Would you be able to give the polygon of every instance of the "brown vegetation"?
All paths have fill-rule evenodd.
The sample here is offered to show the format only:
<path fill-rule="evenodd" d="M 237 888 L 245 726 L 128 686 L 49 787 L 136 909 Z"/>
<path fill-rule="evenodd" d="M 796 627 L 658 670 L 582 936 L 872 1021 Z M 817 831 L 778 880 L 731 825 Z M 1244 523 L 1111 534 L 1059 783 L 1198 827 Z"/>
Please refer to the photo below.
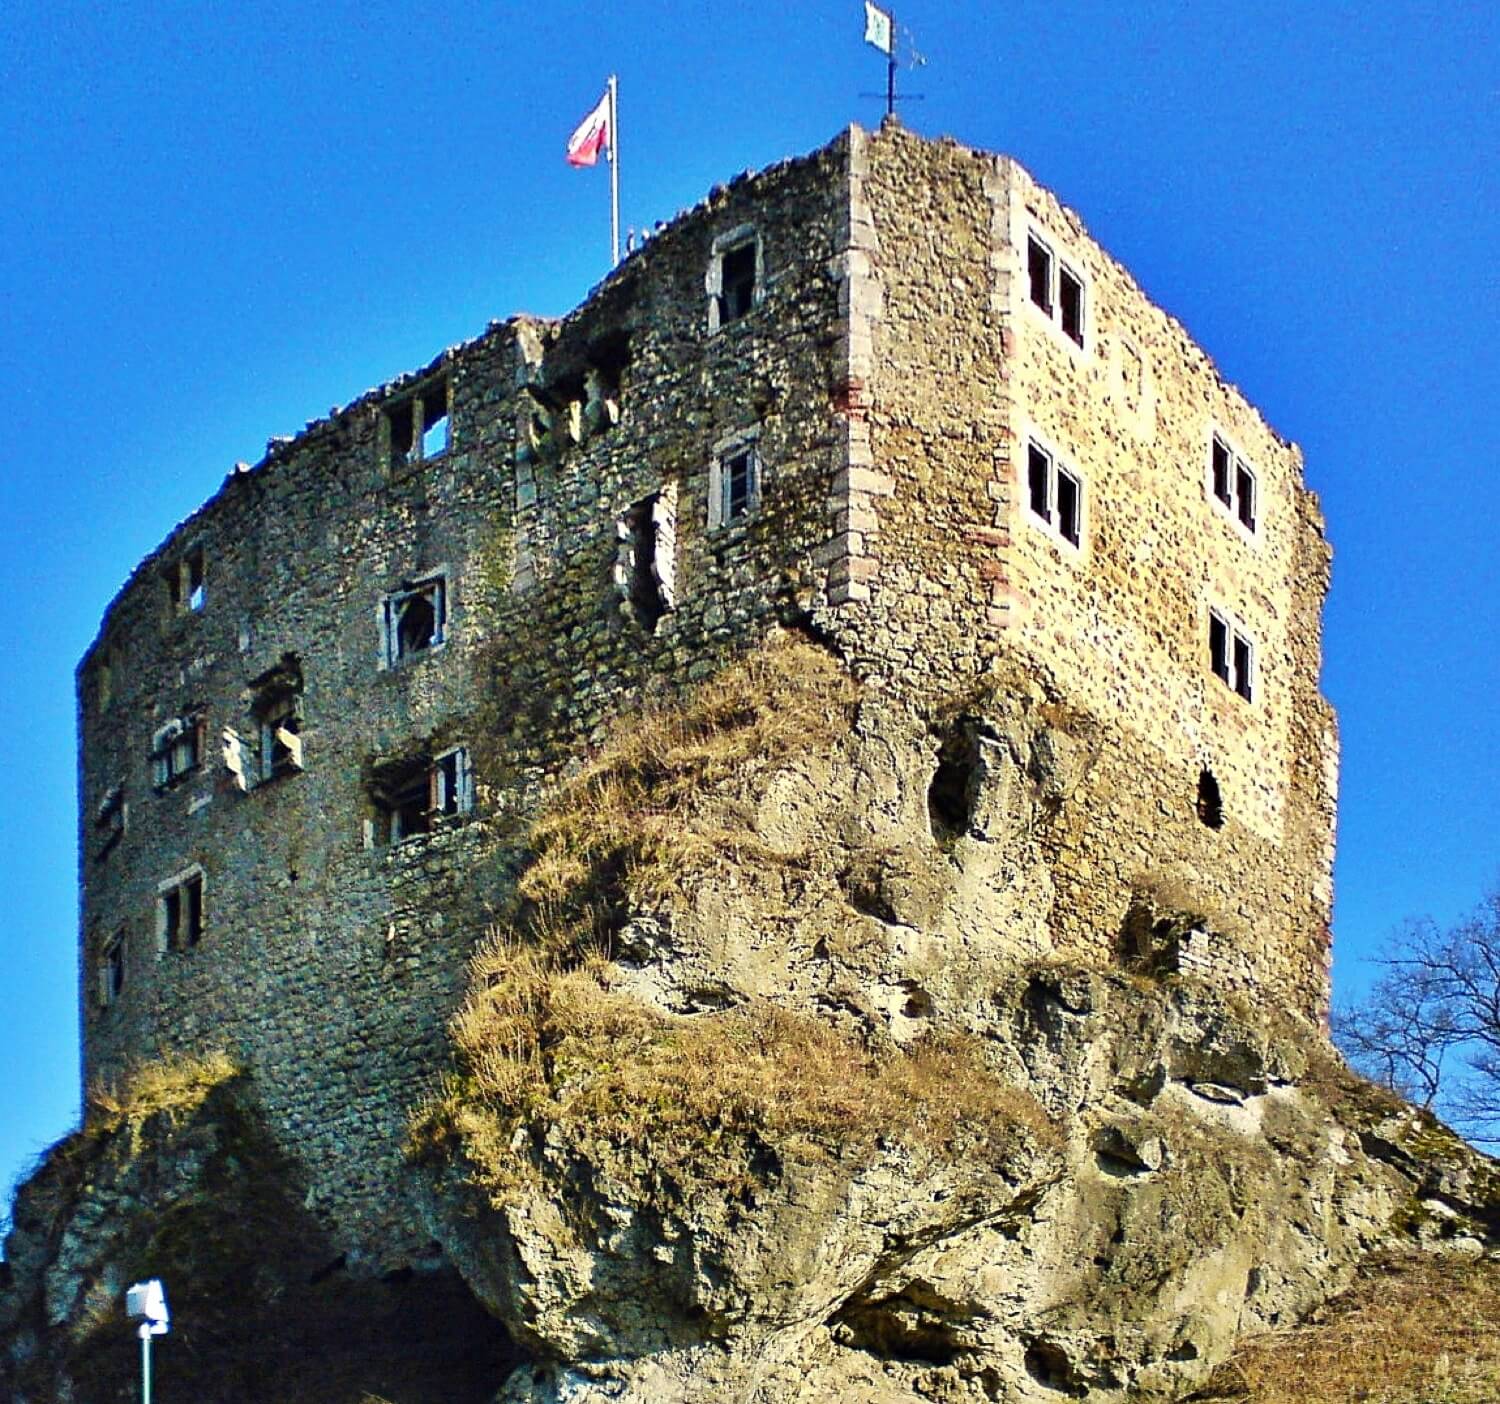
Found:
<path fill-rule="evenodd" d="M 1306 1325 L 1249 1339 L 1197 1399 L 1254 1404 L 1493 1404 L 1500 1396 L 1500 1264 L 1426 1254 L 1410 1254 L 1376 1259 L 1365 1267 L 1356 1285 L 1324 1307 Z"/>
<path fill-rule="evenodd" d="M 725 860 L 767 862 L 748 824 L 731 828 L 723 821 L 725 791 L 743 792 L 797 755 L 833 745 L 850 730 L 857 693 L 849 677 L 824 650 L 789 638 L 749 655 L 671 706 L 622 719 L 590 762 L 552 795 L 530 830 L 531 863 L 520 878 L 517 911 L 472 960 L 469 998 L 450 1026 L 458 1069 L 414 1119 L 410 1151 L 423 1159 L 460 1149 L 482 1183 L 497 1197 L 530 1172 L 531 1133 L 560 1124 L 628 1153 L 648 1147 L 656 1172 L 691 1180 L 739 1177 L 752 1139 L 786 1148 L 848 1147 L 879 1138 L 933 1147 L 961 1140 L 973 1151 L 1056 1134 L 1032 1099 L 996 1083 L 972 1040 L 929 1040 L 909 1051 L 875 1050 L 813 1018 L 762 1001 L 691 1017 L 667 1015 L 620 991 L 609 958 L 610 938 L 627 914 L 664 906 L 694 871 Z M 706 796 L 719 802 L 716 819 L 706 819 Z"/>

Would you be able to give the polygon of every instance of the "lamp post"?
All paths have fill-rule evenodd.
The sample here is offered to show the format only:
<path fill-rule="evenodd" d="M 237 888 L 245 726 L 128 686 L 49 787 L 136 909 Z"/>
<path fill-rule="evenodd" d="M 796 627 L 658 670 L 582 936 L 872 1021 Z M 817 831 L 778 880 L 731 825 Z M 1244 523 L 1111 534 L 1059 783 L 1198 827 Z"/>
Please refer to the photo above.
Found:
<path fill-rule="evenodd" d="M 142 1404 L 151 1404 L 151 1338 L 168 1333 L 170 1318 L 163 1285 L 159 1279 L 151 1279 L 128 1287 L 126 1295 L 126 1308 L 128 1316 L 139 1323 L 137 1334 L 141 1342 L 142 1374 Z"/>

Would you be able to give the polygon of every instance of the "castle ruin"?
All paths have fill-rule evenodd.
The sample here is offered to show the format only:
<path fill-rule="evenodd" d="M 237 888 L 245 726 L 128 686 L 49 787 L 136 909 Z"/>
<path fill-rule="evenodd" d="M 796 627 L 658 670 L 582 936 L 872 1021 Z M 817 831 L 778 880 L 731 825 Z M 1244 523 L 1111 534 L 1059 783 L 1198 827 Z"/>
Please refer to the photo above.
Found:
<path fill-rule="evenodd" d="M 1143 876 L 1178 881 L 1229 915 L 1222 928 L 1178 931 L 1163 958 L 1316 1020 L 1325 1012 L 1337 757 L 1332 713 L 1319 692 L 1320 618 L 1331 556 L 1300 458 L 1062 204 L 1015 161 L 887 128 L 849 130 L 819 152 L 734 181 L 662 230 L 560 321 L 516 316 L 270 448 L 167 537 L 114 599 L 79 669 L 81 1009 L 86 1080 L 169 1049 L 230 1048 L 251 1067 L 272 1128 L 308 1173 L 310 1209 L 337 1229 L 353 1260 L 382 1268 L 430 1251 L 400 1187 L 404 1117 L 445 1065 L 444 1025 L 464 991 L 466 955 L 504 901 L 511 870 L 506 827 L 625 705 L 707 676 L 739 651 L 782 627 L 811 630 L 875 688 L 933 712 L 1002 662 L 1039 676 L 1091 730 L 1095 762 L 1058 802 L 1047 850 L 1053 894 L 1045 925 L 1057 951 L 1112 962 L 1139 935 Z M 983 821 L 973 802 L 986 738 L 956 725 L 931 737 L 933 840 Z"/>

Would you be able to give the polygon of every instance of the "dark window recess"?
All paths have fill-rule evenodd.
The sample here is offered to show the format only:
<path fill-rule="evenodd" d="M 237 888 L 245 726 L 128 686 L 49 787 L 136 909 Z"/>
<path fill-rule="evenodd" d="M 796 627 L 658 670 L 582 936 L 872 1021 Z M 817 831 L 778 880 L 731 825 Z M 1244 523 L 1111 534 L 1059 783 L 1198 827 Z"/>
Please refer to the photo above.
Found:
<path fill-rule="evenodd" d="M 753 307 L 756 276 L 756 244 L 752 241 L 726 251 L 722 256 L 721 267 L 720 325 L 745 316 Z"/>
<path fill-rule="evenodd" d="M 102 1003 L 108 1005 L 118 999 L 124 989 L 126 976 L 124 931 L 119 931 L 105 945 L 102 955 L 100 992 Z"/>
<path fill-rule="evenodd" d="M 190 949 L 198 944 L 203 934 L 203 880 L 201 874 L 194 874 L 162 894 L 164 941 L 167 949 L 173 951 Z"/>
<path fill-rule="evenodd" d="M 1232 505 L 1232 455 L 1226 443 L 1215 435 L 1212 442 L 1212 464 L 1213 490 L 1215 497 L 1227 506 Z"/>
<path fill-rule="evenodd" d="M 201 611 L 206 602 L 205 564 L 203 552 L 200 550 L 190 553 L 186 565 L 187 607 L 193 611 Z"/>
<path fill-rule="evenodd" d="M 1080 543 L 1080 513 L 1081 489 L 1079 481 L 1065 470 L 1058 469 L 1056 502 L 1057 510 L 1057 525 L 1061 534 L 1067 541 L 1076 546 Z"/>
<path fill-rule="evenodd" d="M 1214 776 L 1206 767 L 1200 770 L 1198 782 L 1196 808 L 1198 818 L 1206 826 L 1215 830 L 1222 828 L 1224 821 L 1222 798 L 1219 784 Z"/>
<path fill-rule="evenodd" d="M 1254 648 L 1250 639 L 1216 611 L 1210 611 L 1209 636 L 1211 669 L 1216 676 L 1246 701 L 1253 701 Z"/>
<path fill-rule="evenodd" d="M 159 790 L 175 784 L 198 768 L 201 762 L 203 735 L 205 721 L 201 715 L 192 715 L 174 720 L 157 732 L 154 739 L 151 760 L 153 785 Z"/>
<path fill-rule="evenodd" d="M 393 663 L 408 656 L 426 651 L 444 642 L 446 605 L 445 583 L 441 577 L 413 584 L 389 597 L 386 602 L 388 661 Z"/>
<path fill-rule="evenodd" d="M 1253 475 L 1244 464 L 1239 463 L 1236 470 L 1237 517 L 1247 529 L 1254 531 L 1255 526 L 1255 484 Z"/>
<path fill-rule="evenodd" d="M 1084 342 L 1084 298 L 1082 281 L 1064 266 L 1059 268 L 1059 291 L 1060 321 L 1063 332 L 1081 347 Z"/>
<path fill-rule="evenodd" d="M 630 508 L 622 520 L 628 554 L 627 599 L 634 617 L 646 632 L 653 632 L 667 608 L 657 571 L 658 535 L 656 519 L 657 496 L 653 495 Z"/>
<path fill-rule="evenodd" d="M 1052 293 L 1052 255 L 1049 249 L 1034 237 L 1028 237 L 1028 273 L 1030 297 L 1033 303 L 1050 316 L 1053 310 Z"/>
<path fill-rule="evenodd" d="M 407 839 L 432 832 L 441 820 L 469 813 L 472 808 L 473 783 L 468 749 L 460 747 L 431 760 L 420 757 L 382 768 L 372 781 L 369 790 L 380 819 L 376 838 L 388 844 L 398 844 Z"/>
<path fill-rule="evenodd" d="M 1234 690 L 1247 701 L 1251 699 L 1252 687 L 1251 679 L 1252 663 L 1252 652 L 1250 643 L 1245 637 L 1235 634 L 1233 642 L 1233 650 Z"/>
<path fill-rule="evenodd" d="M 99 836 L 99 844 L 95 854 L 96 860 L 104 860 L 125 833 L 126 815 L 123 786 L 117 784 L 103 797 L 95 812 L 95 829 Z"/>
<path fill-rule="evenodd" d="M 391 440 L 391 458 L 394 465 L 404 464 L 410 458 L 415 440 L 414 422 L 416 401 L 407 401 L 388 411 Z"/>
<path fill-rule="evenodd" d="M 726 459 L 723 466 L 724 486 L 724 517 L 727 522 L 744 516 L 749 512 L 755 493 L 755 455 L 753 449 L 745 449 Z"/>
<path fill-rule="evenodd" d="M 171 565 L 164 573 L 171 608 L 175 612 L 189 611 L 200 612 L 206 604 L 206 571 L 204 551 L 200 548 L 191 551 Z"/>
<path fill-rule="evenodd" d="M 1029 502 L 1032 512 L 1048 522 L 1052 521 L 1050 495 L 1051 463 L 1050 456 L 1033 443 L 1028 448 L 1028 474 Z"/>
<path fill-rule="evenodd" d="M 1211 667 L 1214 674 L 1228 685 L 1230 679 L 1229 630 L 1226 621 L 1216 614 L 1211 614 L 1209 634 Z"/>

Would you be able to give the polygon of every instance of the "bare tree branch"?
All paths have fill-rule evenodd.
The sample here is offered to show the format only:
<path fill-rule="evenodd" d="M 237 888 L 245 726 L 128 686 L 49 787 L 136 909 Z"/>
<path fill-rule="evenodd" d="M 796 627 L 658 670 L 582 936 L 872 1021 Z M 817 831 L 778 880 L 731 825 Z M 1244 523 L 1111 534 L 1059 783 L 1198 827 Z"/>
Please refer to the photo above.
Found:
<path fill-rule="evenodd" d="M 1500 1142 L 1500 887 L 1497 883 L 1472 914 L 1442 931 L 1430 920 L 1410 921 L 1392 937 L 1378 962 L 1384 971 L 1364 1000 L 1334 1013 L 1334 1037 L 1353 1064 L 1368 1076 L 1426 1108 L 1435 1108 L 1463 1133 L 1478 1142 Z"/>

